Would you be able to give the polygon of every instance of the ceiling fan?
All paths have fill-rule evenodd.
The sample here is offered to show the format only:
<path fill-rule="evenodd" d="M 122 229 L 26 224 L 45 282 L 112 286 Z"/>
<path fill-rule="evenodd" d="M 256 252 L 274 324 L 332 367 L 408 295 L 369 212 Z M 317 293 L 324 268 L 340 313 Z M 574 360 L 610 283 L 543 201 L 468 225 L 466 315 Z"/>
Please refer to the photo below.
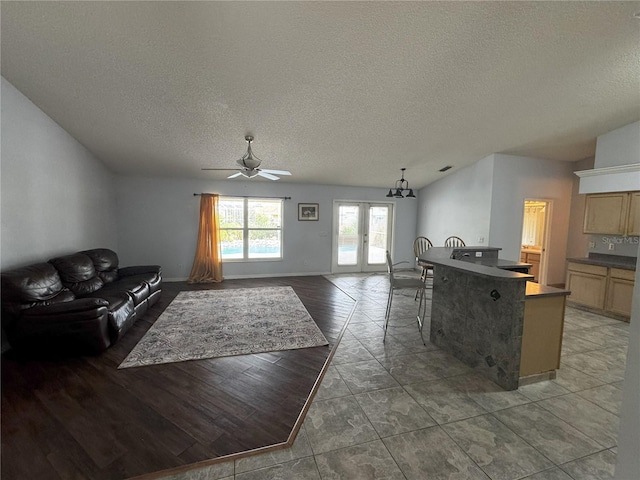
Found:
<path fill-rule="evenodd" d="M 245 139 L 248 143 L 248 148 L 246 154 L 236 162 L 239 166 L 239 168 L 230 169 L 220 168 L 202 168 L 202 170 L 213 171 L 236 170 L 238 171 L 228 177 L 229 179 L 241 176 L 248 178 L 252 178 L 256 176 L 260 176 L 272 180 L 277 180 L 280 178 L 275 175 L 291 175 L 290 171 L 263 169 L 259 168 L 262 161 L 252 153 L 251 143 L 254 139 L 254 137 L 248 134 Z"/>

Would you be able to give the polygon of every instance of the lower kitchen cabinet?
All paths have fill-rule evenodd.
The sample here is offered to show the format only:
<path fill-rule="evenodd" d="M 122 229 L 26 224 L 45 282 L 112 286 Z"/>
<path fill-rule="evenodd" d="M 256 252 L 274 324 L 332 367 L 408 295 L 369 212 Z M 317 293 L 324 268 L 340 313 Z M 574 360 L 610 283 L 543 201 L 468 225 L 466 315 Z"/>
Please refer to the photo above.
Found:
<path fill-rule="evenodd" d="M 619 314 L 627 317 L 631 316 L 632 301 L 634 286 L 634 277 L 635 272 L 627 270 L 611 268 L 609 276 L 608 287 L 605 309 L 611 312 Z"/>
<path fill-rule="evenodd" d="M 635 271 L 581 263 L 568 262 L 567 275 L 565 289 L 572 291 L 567 299 L 571 304 L 590 308 L 605 314 L 612 314 L 628 321 L 631 315 L 632 300 L 634 285 Z"/>
<path fill-rule="evenodd" d="M 574 263 L 569 262 L 568 267 L 565 288 L 571 291 L 571 293 L 566 300 L 572 302 L 593 308 L 603 310 L 604 308 L 607 283 L 607 267 L 593 265 Z"/>

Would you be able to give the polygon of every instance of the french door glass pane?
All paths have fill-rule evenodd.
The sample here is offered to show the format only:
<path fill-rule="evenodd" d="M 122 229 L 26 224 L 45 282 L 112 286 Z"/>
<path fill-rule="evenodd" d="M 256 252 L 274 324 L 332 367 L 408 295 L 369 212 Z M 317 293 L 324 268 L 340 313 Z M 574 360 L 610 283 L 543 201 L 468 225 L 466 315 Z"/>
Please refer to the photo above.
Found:
<path fill-rule="evenodd" d="M 386 261 L 386 250 L 388 243 L 388 230 L 387 232 L 389 209 L 387 206 L 370 206 L 369 211 L 368 251 L 368 258 L 367 262 L 369 265 L 378 264 L 384 264 Z"/>
<path fill-rule="evenodd" d="M 338 265 L 357 265 L 359 256 L 359 237 L 358 233 L 359 215 L 359 206 L 340 205 L 339 209 L 338 230 Z"/>

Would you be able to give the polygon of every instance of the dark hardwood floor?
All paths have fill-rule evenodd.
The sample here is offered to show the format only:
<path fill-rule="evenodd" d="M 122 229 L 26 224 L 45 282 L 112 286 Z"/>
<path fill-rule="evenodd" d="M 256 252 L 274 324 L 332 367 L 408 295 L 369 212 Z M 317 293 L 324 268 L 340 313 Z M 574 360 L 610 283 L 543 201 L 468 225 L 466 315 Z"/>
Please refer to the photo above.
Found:
<path fill-rule="evenodd" d="M 157 472 L 292 441 L 315 385 L 344 328 L 355 302 L 323 277 L 284 277 L 267 279 L 231 280 L 207 286 L 165 282 L 161 299 L 119 342 L 101 355 L 52 360 L 26 360 L 9 353 L 2 357 L 2 464 L 2 479 L 123 479 Z M 181 290 L 238 288 L 291 285 L 329 342 L 329 346 L 141 367 L 118 370 L 118 366 L 171 301 Z"/>

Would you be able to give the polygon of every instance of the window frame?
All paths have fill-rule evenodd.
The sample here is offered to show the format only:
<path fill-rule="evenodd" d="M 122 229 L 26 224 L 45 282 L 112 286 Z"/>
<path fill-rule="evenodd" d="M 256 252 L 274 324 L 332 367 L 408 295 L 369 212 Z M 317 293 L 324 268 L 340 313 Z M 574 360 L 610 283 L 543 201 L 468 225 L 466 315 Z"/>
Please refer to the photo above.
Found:
<path fill-rule="evenodd" d="M 222 246 L 221 249 L 221 258 L 223 262 L 228 263 L 268 262 L 273 261 L 282 261 L 284 257 L 284 200 L 279 198 L 259 197 L 249 197 L 220 195 L 219 200 L 221 202 L 225 200 L 243 200 L 243 227 L 227 228 L 220 227 L 220 232 L 225 231 L 241 231 L 243 238 L 243 258 L 229 258 L 225 259 L 222 255 Z M 278 201 L 280 204 L 280 228 L 271 227 L 257 228 L 253 227 L 249 227 L 249 201 Z M 249 258 L 249 233 L 252 231 L 278 231 L 280 234 L 280 255 L 276 257 Z"/>

